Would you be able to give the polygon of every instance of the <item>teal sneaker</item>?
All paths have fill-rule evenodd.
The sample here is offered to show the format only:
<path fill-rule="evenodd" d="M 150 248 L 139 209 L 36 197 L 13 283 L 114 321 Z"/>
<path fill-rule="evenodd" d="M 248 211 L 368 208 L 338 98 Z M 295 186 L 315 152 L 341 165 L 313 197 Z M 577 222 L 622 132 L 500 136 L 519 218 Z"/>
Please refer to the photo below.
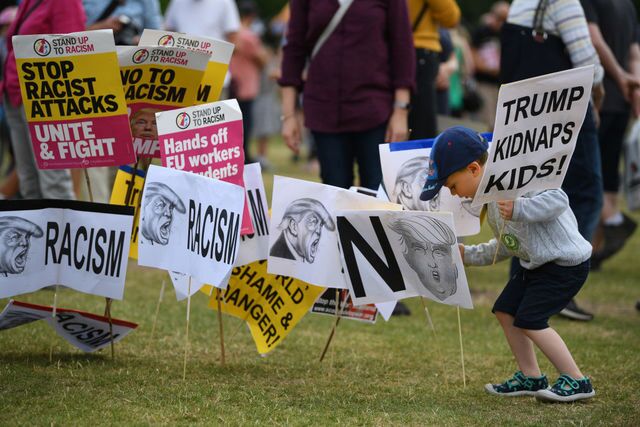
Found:
<path fill-rule="evenodd" d="M 595 396 L 595 392 L 589 378 L 585 377 L 577 380 L 568 375 L 562 374 L 558 379 L 554 385 L 549 389 L 538 391 L 535 396 L 537 400 L 548 402 L 572 402 L 591 398 Z"/>
<path fill-rule="evenodd" d="M 548 381 L 545 375 L 538 377 L 526 377 L 521 371 L 517 371 L 512 377 L 501 384 L 485 384 L 485 391 L 490 394 L 502 396 L 519 396 L 528 395 L 533 396 L 540 390 L 548 389 Z"/>

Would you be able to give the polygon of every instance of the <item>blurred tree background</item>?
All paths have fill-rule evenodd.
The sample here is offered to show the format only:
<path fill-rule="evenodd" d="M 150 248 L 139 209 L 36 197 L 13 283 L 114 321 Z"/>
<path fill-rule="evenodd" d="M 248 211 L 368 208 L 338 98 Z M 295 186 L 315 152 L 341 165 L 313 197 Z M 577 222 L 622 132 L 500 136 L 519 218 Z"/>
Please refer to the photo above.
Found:
<path fill-rule="evenodd" d="M 495 0 L 459 0 L 457 1 L 461 8 L 463 16 L 463 24 L 469 28 L 473 28 L 477 23 L 481 15 L 490 9 Z M 263 19 L 269 19 L 278 13 L 283 6 L 287 3 L 287 0 L 254 0 L 258 6 Z M 160 0 L 163 12 L 170 0 Z M 633 0 L 637 11 L 640 11 L 640 0 Z M 330 0 L 312 0 L 315 1 L 332 1 Z"/>

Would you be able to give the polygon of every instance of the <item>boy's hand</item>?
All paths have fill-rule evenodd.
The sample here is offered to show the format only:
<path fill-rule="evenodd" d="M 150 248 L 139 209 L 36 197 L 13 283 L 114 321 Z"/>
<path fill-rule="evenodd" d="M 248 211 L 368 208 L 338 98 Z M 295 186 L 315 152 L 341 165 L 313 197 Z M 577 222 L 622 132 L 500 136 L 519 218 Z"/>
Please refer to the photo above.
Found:
<path fill-rule="evenodd" d="M 464 248 L 464 244 L 458 243 L 460 244 L 458 244 L 461 257 L 463 262 L 464 262 L 464 252 L 465 252 Z"/>
<path fill-rule="evenodd" d="M 498 205 L 501 217 L 506 220 L 510 220 L 512 217 L 513 213 L 514 201 L 498 201 L 497 203 Z"/>

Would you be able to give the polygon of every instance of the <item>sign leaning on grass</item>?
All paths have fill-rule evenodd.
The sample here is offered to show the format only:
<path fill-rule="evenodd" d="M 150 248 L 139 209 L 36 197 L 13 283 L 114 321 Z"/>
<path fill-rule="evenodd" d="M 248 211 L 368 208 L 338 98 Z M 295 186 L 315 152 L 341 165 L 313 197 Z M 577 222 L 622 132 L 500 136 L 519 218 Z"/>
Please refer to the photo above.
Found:
<path fill-rule="evenodd" d="M 145 182 L 141 207 L 138 258 L 139 264 L 190 275 L 200 283 L 206 283 L 225 288 L 227 278 L 237 258 L 240 238 L 240 227 L 246 191 L 240 186 L 190 173 L 152 165 L 149 169 Z M 191 286 L 190 294 L 196 293 L 199 287 Z M 186 296 L 188 289 L 184 289 L 180 292 Z"/>
<path fill-rule="evenodd" d="M 211 55 L 209 61 L 198 90 L 196 102 L 198 104 L 206 103 L 216 101 L 219 99 L 234 47 L 232 43 L 215 39 L 187 34 L 165 31 L 149 29 L 144 29 L 138 45 L 141 46 L 163 46 L 180 48 L 203 52 Z"/>
<path fill-rule="evenodd" d="M 593 78 L 593 65 L 545 75 L 504 85 L 500 88 L 493 139 L 483 177 L 473 200 L 474 207 L 491 201 L 512 200 L 530 191 L 559 188 L 567 171 L 589 103 Z"/>
<path fill-rule="evenodd" d="M 71 344 L 85 352 L 94 352 L 110 344 L 110 328 L 113 333 L 113 343 L 118 342 L 135 329 L 137 324 L 117 319 L 112 319 L 86 312 L 61 308 L 57 308 L 55 318 L 52 315 L 53 307 L 32 304 L 11 300 L 0 314 L 0 331 L 16 327 L 39 320 L 44 320 L 63 338 Z"/>
<path fill-rule="evenodd" d="M 342 267 L 355 305 L 381 303 L 416 296 L 423 296 L 444 304 L 457 305 L 464 308 L 472 308 L 472 303 L 453 225 L 452 214 L 447 212 L 383 211 L 345 211 L 337 211 L 337 229 L 339 237 Z"/>
<path fill-rule="evenodd" d="M 31 292 L 47 286 L 60 284 L 85 293 L 122 300 L 127 268 L 130 237 L 134 211 L 132 207 L 62 200 L 25 200 L 21 201 L 5 201 L 0 207 L 0 298 Z"/>
<path fill-rule="evenodd" d="M 41 169 L 82 168 L 101 166 L 117 166 L 135 161 L 124 95 L 120 81 L 117 54 L 111 29 L 56 35 L 34 35 L 12 36 L 22 97 L 37 166 Z"/>

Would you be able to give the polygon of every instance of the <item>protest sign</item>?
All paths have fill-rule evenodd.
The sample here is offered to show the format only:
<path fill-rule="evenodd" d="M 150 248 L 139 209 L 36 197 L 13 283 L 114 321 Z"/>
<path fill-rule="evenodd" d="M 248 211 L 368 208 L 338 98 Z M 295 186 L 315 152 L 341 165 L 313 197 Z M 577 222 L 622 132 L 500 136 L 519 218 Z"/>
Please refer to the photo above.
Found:
<path fill-rule="evenodd" d="M 248 212 L 253 228 L 253 233 L 241 235 L 240 248 L 235 266 L 245 265 L 255 261 L 267 259 L 269 248 L 269 235 L 270 219 L 266 197 L 266 193 L 259 163 L 253 163 L 244 166 L 244 183 L 248 204 Z"/>
<path fill-rule="evenodd" d="M 332 186 L 275 175 L 272 202 L 272 225 L 269 241 L 268 273 L 279 274 L 293 277 L 318 286 L 337 288 L 347 288 L 340 264 L 340 257 L 338 251 L 338 239 L 335 226 L 335 211 L 339 209 L 378 209 L 401 210 L 400 205 L 382 201 L 366 195 Z"/>
<path fill-rule="evenodd" d="M 39 320 L 44 320 L 64 339 L 82 351 L 89 352 L 97 351 L 110 344 L 110 326 L 113 336 L 113 343 L 118 342 L 135 329 L 139 325 L 118 319 L 112 319 L 86 312 L 61 308 L 57 308 L 55 318 L 52 317 L 53 307 L 33 304 L 10 300 L 8 304 L 0 314 L 0 331 L 16 327 Z"/>
<path fill-rule="evenodd" d="M 196 104 L 209 103 L 219 99 L 234 47 L 232 43 L 216 39 L 174 32 L 148 29 L 144 29 L 138 44 L 140 46 L 163 46 L 180 48 L 203 52 L 211 55 L 198 90 Z"/>
<path fill-rule="evenodd" d="M 492 201 L 513 200 L 529 191 L 559 188 L 567 171 L 589 103 L 593 77 L 593 65 L 545 75 L 504 85 L 500 89 L 493 138 L 483 176 L 473 200 L 473 206 L 478 206 Z"/>
<path fill-rule="evenodd" d="M 121 165 L 135 161 L 124 96 L 120 83 L 118 63 L 112 32 L 108 30 L 100 30 L 57 35 L 34 35 L 12 36 L 22 97 L 37 166 L 42 169 L 80 168 Z"/>
<path fill-rule="evenodd" d="M 227 288 L 221 295 L 221 311 L 246 321 L 249 327 L 259 353 L 266 354 L 275 348 L 291 331 L 305 315 L 324 289 L 289 277 L 268 274 L 265 260 L 234 268 Z M 218 302 L 215 295 L 209 299 L 209 308 L 217 310 Z"/>
<path fill-rule="evenodd" d="M 427 178 L 431 148 L 433 144 L 433 139 L 381 144 L 379 147 L 384 186 L 391 201 L 402 205 L 406 210 L 444 212 L 452 212 L 454 220 L 455 229 L 459 236 L 465 236 L 477 234 L 480 230 L 479 209 L 471 209 L 471 199 L 462 199 L 456 196 L 452 196 L 449 190 L 444 186 L 431 201 L 420 201 L 420 195 Z"/>
<path fill-rule="evenodd" d="M 356 305 L 386 302 L 414 296 L 424 296 L 438 302 L 472 309 L 472 304 L 462 261 L 459 251 L 451 213 L 402 211 L 398 212 L 387 211 L 337 210 L 337 224 L 341 253 L 341 261 L 352 297 Z"/>
<path fill-rule="evenodd" d="M 132 227 L 129 255 L 132 259 L 138 259 L 138 238 L 139 228 L 140 206 L 142 191 L 144 185 L 145 175 L 144 171 L 126 166 L 121 166 L 117 172 L 110 200 L 110 204 L 117 205 L 129 206 L 134 208 L 133 229 Z"/>
<path fill-rule="evenodd" d="M 147 173 L 141 206 L 138 257 L 139 264 L 190 275 L 199 282 L 222 287 L 227 286 L 224 282 L 237 258 L 240 236 L 240 226 L 245 195 L 244 189 L 236 185 L 186 172 L 152 165 Z M 195 293 L 199 288 L 191 286 L 191 294 Z"/>
<path fill-rule="evenodd" d="M 135 153 L 139 157 L 160 157 L 155 113 L 161 111 L 194 105 L 197 94 L 198 86 L 208 62 L 208 54 L 176 48 L 159 46 L 155 47 L 118 46 L 118 59 L 120 67 L 121 80 L 129 112 L 129 120 Z"/>
<path fill-rule="evenodd" d="M 368 305 L 354 306 L 352 299 L 347 289 L 339 289 L 339 315 L 344 318 L 356 320 L 368 323 L 375 323 L 377 317 L 378 311 L 375 305 Z M 329 288 L 316 300 L 311 309 L 312 313 L 336 316 L 336 289 Z"/>
<path fill-rule="evenodd" d="M 244 187 L 243 175 L 244 165 L 243 136 L 242 114 L 236 100 L 230 100 L 156 113 L 162 162 L 163 166 L 178 170 L 182 170 L 225 181 Z M 245 203 L 241 234 L 247 234 L 253 231 L 251 221 L 247 211 L 248 207 Z"/>
<path fill-rule="evenodd" d="M 120 300 L 123 296 L 133 215 L 131 207 L 62 200 L 23 200 L 19 201 L 4 201 L 0 207 L 0 298 L 31 292 L 47 286 L 60 284 L 82 292 Z"/>

